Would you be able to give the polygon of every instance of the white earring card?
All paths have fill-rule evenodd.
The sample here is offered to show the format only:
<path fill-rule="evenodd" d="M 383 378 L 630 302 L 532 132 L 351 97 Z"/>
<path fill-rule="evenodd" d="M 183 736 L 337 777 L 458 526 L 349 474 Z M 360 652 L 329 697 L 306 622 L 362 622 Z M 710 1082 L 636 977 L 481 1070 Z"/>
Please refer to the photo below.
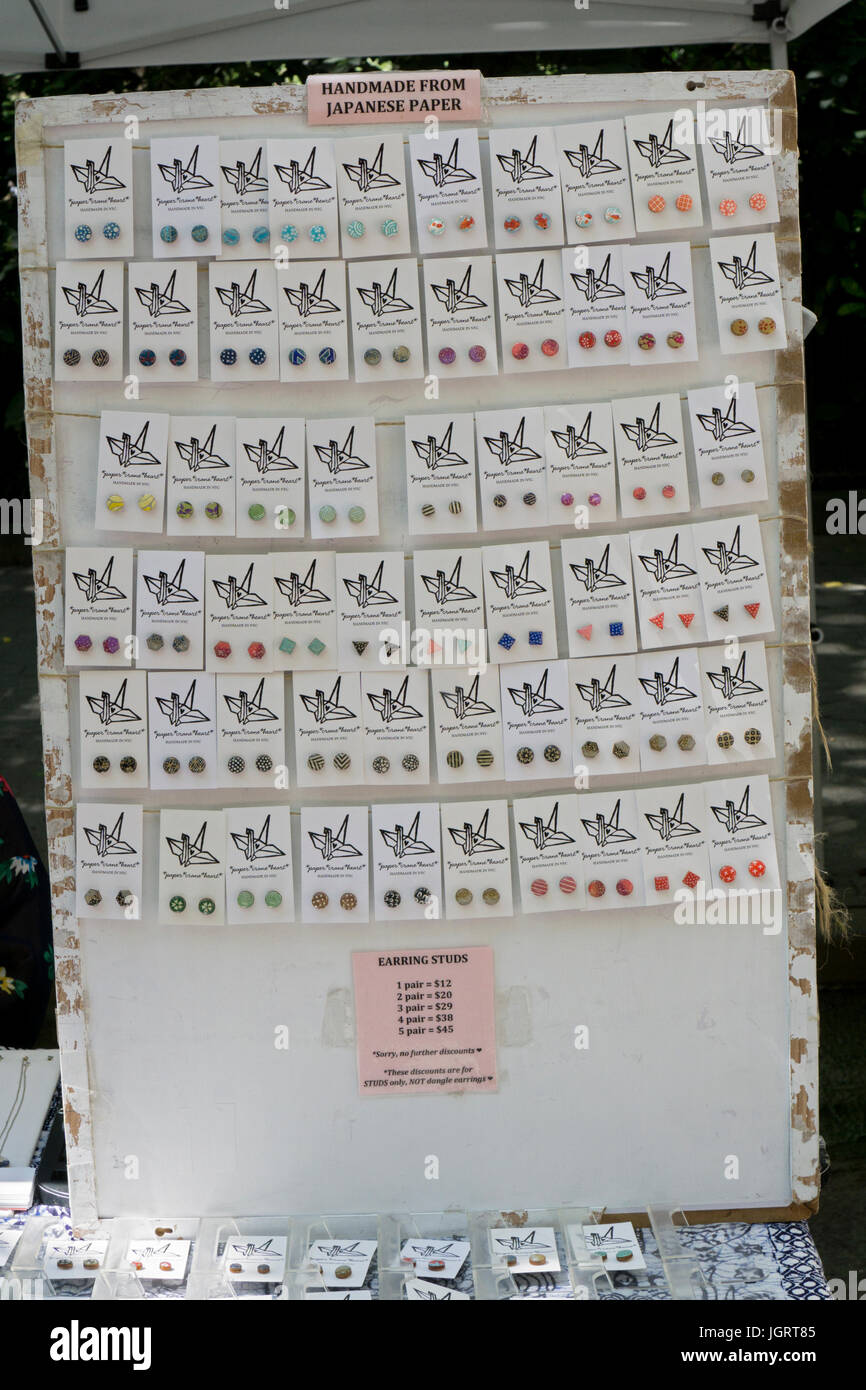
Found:
<path fill-rule="evenodd" d="M 114 136 L 64 141 L 65 254 L 68 259 L 97 259 L 110 256 L 129 258 L 133 251 L 133 191 L 131 142 L 122 136 Z"/>
<path fill-rule="evenodd" d="M 118 382 L 123 375 L 124 305 L 124 269 L 122 261 L 61 262 L 57 263 L 55 278 L 54 375 L 59 382 L 94 383 L 101 381 Z"/>
<path fill-rule="evenodd" d="M 461 254 L 486 248 L 487 238 L 480 149 L 477 131 L 473 129 L 454 129 L 448 126 L 409 135 L 409 151 L 418 245 L 424 255 L 438 253 Z"/>
<path fill-rule="evenodd" d="M 581 246 L 599 241 L 631 239 L 635 233 L 625 132 L 622 120 L 613 118 L 599 122 L 557 127 L 556 133 L 565 217 L 565 240 Z"/>
<path fill-rule="evenodd" d="M 152 253 L 155 260 L 179 256 L 193 257 L 199 254 L 217 254 L 220 244 L 219 150 L 217 137 L 211 136 L 188 136 L 176 134 L 169 137 L 153 138 L 150 142 L 150 170 L 152 237 Z"/>
<path fill-rule="evenodd" d="M 297 261 L 290 256 L 287 263 L 279 266 L 277 295 L 280 348 L 280 378 L 283 382 L 303 385 L 308 382 L 346 381 L 349 377 L 348 314 L 345 263 L 322 260 Z"/>
<path fill-rule="evenodd" d="M 290 260 L 296 256 L 302 260 L 306 254 L 329 258 L 340 256 L 340 235 L 337 196 L 337 177 L 333 143 L 329 138 L 269 139 L 267 143 L 268 185 L 271 244 L 275 247 L 286 247 Z"/>
<path fill-rule="evenodd" d="M 141 386 L 150 383 L 188 383 L 198 380 L 198 293 L 196 264 L 190 260 L 133 262 L 128 266 L 128 308 L 129 368 L 140 378 Z"/>

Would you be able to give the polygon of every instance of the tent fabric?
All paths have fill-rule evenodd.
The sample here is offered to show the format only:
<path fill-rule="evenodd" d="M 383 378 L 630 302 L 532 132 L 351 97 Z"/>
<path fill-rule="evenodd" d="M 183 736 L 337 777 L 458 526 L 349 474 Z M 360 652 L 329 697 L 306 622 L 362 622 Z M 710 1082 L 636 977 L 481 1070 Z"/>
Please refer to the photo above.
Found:
<path fill-rule="evenodd" d="M 775 43 L 799 35 L 847 0 L 629 0 L 531 0 L 439 0 L 434 8 L 427 0 L 216 0 L 196 0 L 191 7 L 179 7 L 176 0 L 151 0 L 140 6 L 125 0 L 5 0 L 0 70 L 11 74 L 65 65 L 93 69 L 256 60 L 440 53 L 444 45 L 463 54 L 522 50 L 567 51 L 742 42 Z"/>

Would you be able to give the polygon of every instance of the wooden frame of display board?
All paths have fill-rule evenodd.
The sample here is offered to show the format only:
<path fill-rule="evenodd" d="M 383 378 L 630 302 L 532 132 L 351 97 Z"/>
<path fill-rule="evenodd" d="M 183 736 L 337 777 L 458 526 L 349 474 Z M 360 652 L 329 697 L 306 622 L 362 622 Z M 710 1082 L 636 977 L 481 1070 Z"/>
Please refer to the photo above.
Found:
<path fill-rule="evenodd" d="M 64 1108 L 73 1214 L 82 1229 L 103 1216 L 167 1212 L 236 1214 L 586 1205 L 625 1213 L 668 1202 L 709 1218 L 801 1217 L 816 1209 L 818 1191 L 817 1054 L 811 757 L 811 664 L 795 91 L 791 73 L 768 71 L 581 76 L 487 80 L 481 127 L 560 123 L 690 106 L 769 106 L 781 122 L 781 150 L 773 157 L 782 217 L 776 229 L 789 349 L 737 358 L 738 369 L 758 387 L 771 497 L 759 510 L 777 626 L 767 641 L 778 745 L 770 773 L 783 885 L 787 883 L 787 933 L 768 937 L 755 927 L 677 927 L 648 908 L 621 915 L 516 917 L 491 926 L 436 922 L 435 945 L 495 947 L 500 1087 L 494 1094 L 359 1098 L 353 1044 L 351 951 L 421 944 L 415 928 L 385 926 L 169 930 L 155 925 L 146 894 L 142 922 L 107 926 L 76 920 L 74 885 L 77 680 L 63 665 L 63 547 L 108 540 L 93 529 L 95 443 L 100 409 L 126 408 L 118 387 L 60 385 L 52 381 L 53 265 L 62 257 L 62 141 L 121 129 L 135 116 L 136 254 L 150 258 L 147 142 L 174 131 L 255 137 L 299 135 L 307 131 L 303 88 L 221 89 L 26 100 L 17 109 L 24 372 L 32 496 L 44 505 L 44 536 L 34 551 L 39 674 Z M 362 411 L 377 417 L 383 537 L 411 553 L 413 541 L 404 535 L 402 416 L 426 409 L 421 386 L 378 389 L 343 382 L 321 399 L 297 386 L 280 387 L 280 411 L 311 417 Z M 660 374 L 671 390 L 719 383 L 730 367 L 718 351 L 705 229 L 692 247 L 702 359 Z M 273 387 L 219 388 L 203 379 L 189 387 L 147 387 L 146 406 L 174 413 L 274 414 Z M 590 385 L 572 370 L 523 377 L 522 402 L 553 404 L 634 394 L 636 376 L 597 369 Z M 512 377 L 449 384 L 446 409 L 513 404 Z M 152 855 L 157 807 L 186 799 L 141 792 Z M 202 794 L 214 806 L 261 798 L 224 791 Z M 292 1050 L 274 1051 L 273 1028 L 290 1022 Z M 574 1027 L 589 1024 L 592 1047 L 575 1051 Z M 439 1157 L 439 1181 L 425 1180 L 425 1158 Z M 739 1158 L 739 1181 L 724 1176 L 730 1155 Z M 451 799 L 452 790 L 429 786 L 427 799 Z M 660 378 L 646 370 L 639 378 L 651 390 Z M 293 807 L 317 798 L 292 790 Z M 341 795 L 368 803 L 369 789 Z M 666 781 L 640 774 L 636 786 Z"/>

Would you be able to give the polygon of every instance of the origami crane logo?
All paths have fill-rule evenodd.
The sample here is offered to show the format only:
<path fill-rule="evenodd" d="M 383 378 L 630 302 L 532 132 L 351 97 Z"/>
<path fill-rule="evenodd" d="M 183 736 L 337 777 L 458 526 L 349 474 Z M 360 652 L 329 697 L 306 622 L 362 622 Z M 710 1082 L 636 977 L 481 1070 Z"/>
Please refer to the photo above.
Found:
<path fill-rule="evenodd" d="M 238 160 L 234 165 L 221 165 L 222 172 L 226 180 L 235 191 L 239 198 L 243 198 L 252 193 L 269 191 L 267 177 L 261 174 L 262 150 L 260 145 L 253 160 L 250 164 L 245 164 L 242 160 Z"/>
<path fill-rule="evenodd" d="M 438 302 L 442 304 L 448 314 L 452 315 L 470 309 L 487 308 L 487 303 L 481 297 L 471 292 L 470 287 L 472 268 L 471 264 L 466 270 L 459 285 L 447 276 L 444 284 L 431 283 L 431 287 Z"/>
<path fill-rule="evenodd" d="M 440 691 L 441 697 L 445 705 L 454 715 L 458 721 L 494 713 L 494 707 L 479 698 L 478 693 L 480 675 L 476 675 L 467 693 L 463 687 L 458 685 L 453 691 Z"/>
<path fill-rule="evenodd" d="M 719 691 L 725 700 L 730 701 L 751 694 L 761 693 L 763 689 L 759 684 L 746 677 L 746 652 L 743 651 L 734 673 L 728 666 L 723 665 L 720 672 L 708 672 L 707 676 L 714 688 Z"/>
<path fill-rule="evenodd" d="M 552 437 L 557 446 L 570 461 L 575 459 L 606 454 L 607 450 L 599 443 L 591 439 L 591 430 L 592 412 L 588 412 L 580 431 L 570 422 L 564 430 L 551 429 Z"/>
<path fill-rule="evenodd" d="M 632 271 L 631 275 L 634 282 L 644 293 L 647 300 L 652 301 L 662 298 L 669 298 L 685 294 L 685 288 L 670 278 L 670 270 L 671 252 L 669 251 L 664 258 L 659 269 L 655 269 L 648 264 L 643 272 Z"/>
<path fill-rule="evenodd" d="M 459 137 L 455 137 L 447 158 L 436 152 L 431 159 L 418 159 L 417 162 L 425 176 L 430 179 L 436 188 L 442 188 L 449 185 L 475 181 L 478 176 L 471 171 L 460 167 L 458 160 Z"/>
<path fill-rule="evenodd" d="M 765 284 L 771 284 L 775 283 L 772 276 L 758 268 L 756 263 L 757 243 L 753 241 L 748 257 L 744 260 L 738 256 L 734 255 L 731 261 L 719 261 L 718 265 L 725 278 L 731 282 L 738 291 Z"/>
<path fill-rule="evenodd" d="M 170 164 L 158 163 L 158 168 L 162 177 L 171 187 L 175 194 L 183 194 L 189 192 L 213 187 L 212 182 L 197 171 L 199 152 L 199 146 L 196 145 L 186 164 L 180 158 L 174 158 Z"/>
<path fill-rule="evenodd" d="M 548 848 L 556 847 L 575 843 L 574 838 L 558 827 L 559 801 L 554 804 L 546 823 L 541 816 L 535 816 L 531 822 L 520 822 L 521 831 L 537 850 L 542 852 Z"/>
<path fill-rule="evenodd" d="M 366 193 L 373 189 L 399 186 L 401 180 L 383 171 L 383 164 L 384 142 L 379 147 L 376 155 L 372 162 L 363 157 L 359 157 L 356 163 L 344 163 L 343 167 L 349 179 L 357 185 L 359 192 Z"/>
<path fill-rule="evenodd" d="M 301 694 L 300 699 L 305 708 L 313 717 L 316 723 L 320 725 L 330 722 L 337 722 L 355 719 L 356 715 L 349 707 L 340 703 L 340 694 L 342 677 L 338 676 L 335 681 L 330 693 L 327 697 L 322 690 L 317 688 L 314 695 Z"/>
<path fill-rule="evenodd" d="M 173 270 L 167 280 L 164 287 L 160 288 L 158 282 L 152 281 L 149 286 L 135 286 L 135 293 L 141 305 L 153 319 L 191 312 L 189 306 L 176 296 L 175 290 L 177 271 Z"/>
<path fill-rule="evenodd" d="M 199 471 L 227 469 L 231 467 L 230 463 L 215 451 L 215 439 L 217 426 L 215 422 L 202 443 L 197 436 L 191 436 L 188 442 L 175 441 L 175 447 L 180 457 L 187 465 L 190 472 L 194 474 Z"/>
<path fill-rule="evenodd" d="M 581 818 L 585 830 L 601 849 L 608 843 L 620 843 L 634 841 L 637 837 L 619 824 L 621 803 L 618 798 L 611 816 L 607 819 L 603 813 L 599 813 L 592 819 Z"/>
<path fill-rule="evenodd" d="M 747 786 L 737 808 L 732 800 L 726 800 L 724 806 L 711 806 L 712 811 L 718 822 L 722 824 L 730 835 L 736 835 L 740 832 L 761 827 L 766 825 L 766 821 L 754 813 L 750 813 L 750 787 Z"/>
<path fill-rule="evenodd" d="M 489 451 L 493 456 L 498 457 L 501 463 L 506 467 L 515 462 L 527 462 L 540 459 L 541 455 L 530 446 L 524 443 L 525 425 L 527 420 L 523 416 L 511 437 L 507 431 L 500 431 L 499 436 L 485 436 L 485 442 Z"/>
<path fill-rule="evenodd" d="M 205 848 L 205 840 L 207 828 L 207 822 L 203 822 L 197 834 L 194 838 L 184 831 L 179 838 L 166 836 L 166 842 L 170 851 L 178 860 L 182 867 L 203 866 L 220 863 L 218 857 Z"/>
<path fill-rule="evenodd" d="M 755 428 L 737 419 L 737 396 L 732 396 L 727 409 L 723 416 L 720 407 L 713 407 L 710 413 L 703 413 L 697 412 L 696 417 L 704 430 L 712 435 L 717 442 L 723 442 L 729 437 L 748 435 L 755 433 Z"/>
<path fill-rule="evenodd" d="M 521 272 L 517 278 L 505 277 L 505 284 L 510 294 L 519 301 L 522 308 L 526 309 L 536 305 L 556 302 L 560 302 L 560 297 L 553 290 L 544 287 L 544 262 L 542 258 L 531 281 L 527 273 Z"/>
<path fill-rule="evenodd" d="M 641 452 L 676 444 L 676 438 L 659 428 L 661 403 L 659 400 L 648 424 L 639 415 L 632 424 L 621 422 L 622 431 L 633 445 Z"/>
<path fill-rule="evenodd" d="M 574 284 L 589 304 L 602 301 L 624 297 L 625 290 L 610 279 L 610 268 L 611 256 L 609 252 L 598 273 L 588 267 L 584 272 L 571 272 L 571 277 Z"/>
<path fill-rule="evenodd" d="M 369 468 L 370 464 L 360 456 L 354 453 L 354 441 L 355 427 L 351 426 L 344 443 L 341 447 L 335 439 L 330 439 L 327 445 L 314 445 L 315 451 L 320 461 L 325 464 L 329 472 L 334 475 Z"/>
<path fill-rule="evenodd" d="M 408 856 L 433 854 L 435 849 L 419 838 L 420 811 L 417 811 L 407 831 L 402 825 L 396 824 L 393 829 L 380 829 L 380 836 L 392 851 L 395 858 L 400 859 Z"/>
<path fill-rule="evenodd" d="M 278 845 L 270 841 L 270 816 L 267 815 L 257 836 L 252 827 L 247 827 L 243 833 L 231 832 L 231 837 L 236 847 L 248 862 L 264 859 L 284 857 L 285 853 Z"/>
<path fill-rule="evenodd" d="M 294 608 L 306 605 L 320 603 L 331 603 L 330 597 L 323 591 L 315 585 L 316 560 L 313 560 L 302 580 L 296 572 L 290 572 L 288 578 L 278 577 L 274 581 L 281 594 L 288 599 L 290 606 Z"/>
<path fill-rule="evenodd" d="M 94 568 L 90 568 L 85 572 L 73 572 L 73 577 L 79 590 L 91 604 L 125 599 L 127 597 L 120 588 L 112 584 L 112 575 L 114 560 L 113 555 L 107 563 L 100 577 Z"/>
<path fill-rule="evenodd" d="M 758 566 L 759 561 L 740 551 L 740 527 L 736 526 L 730 545 L 720 539 L 714 547 L 702 547 L 704 554 L 709 562 L 719 570 L 720 575 L 725 576 L 729 573 Z"/>
<path fill-rule="evenodd" d="M 674 661 L 667 679 L 659 672 L 655 672 L 652 677 L 639 677 L 640 684 L 644 690 L 653 700 L 658 707 L 663 707 L 667 704 L 697 698 L 696 693 L 686 686 L 679 684 L 679 658 L 677 657 Z"/>
<path fill-rule="evenodd" d="M 437 605 L 442 606 L 452 603 L 468 602 L 476 597 L 475 592 L 460 583 L 461 574 L 462 556 L 454 564 L 450 577 L 446 577 L 444 570 L 437 570 L 435 575 L 421 575 L 422 582 L 427 590 L 434 598 Z"/>
<path fill-rule="evenodd" d="M 529 1232 L 524 1236 L 513 1234 L 503 1237 L 494 1237 L 492 1243 L 497 1253 L 518 1252 L 530 1250 L 542 1252 L 552 1251 L 555 1247 L 537 1238 L 537 1231 L 533 1230 Z"/>
<path fill-rule="evenodd" d="M 368 692 L 367 697 L 372 706 L 380 716 L 383 723 L 387 724 L 397 721 L 409 720 L 423 717 L 420 710 L 408 703 L 407 696 L 409 677 L 407 673 L 396 694 L 384 687 L 381 694 Z"/>
<path fill-rule="evenodd" d="M 117 308 L 109 299 L 103 296 L 103 286 L 105 271 L 101 270 L 89 290 L 85 282 L 81 281 L 75 286 L 62 286 L 62 292 L 67 302 L 80 319 L 103 314 L 117 313 Z"/>
<path fill-rule="evenodd" d="M 561 712 L 564 707 L 547 694 L 549 672 L 546 667 L 536 687 L 532 689 L 531 682 L 524 682 L 520 688 L 509 688 L 509 694 L 514 704 L 519 708 L 526 718 L 532 718 L 539 714 Z"/>
<path fill-rule="evenodd" d="M 398 602 L 397 598 L 385 588 L 383 582 L 384 559 L 378 566 L 371 578 L 364 574 L 360 574 L 356 580 L 344 578 L 343 583 L 350 595 L 354 598 L 359 609 L 394 604 Z"/>
<path fill-rule="evenodd" d="M 658 813 L 645 813 L 645 817 L 650 826 L 658 833 L 660 839 L 666 843 L 672 839 L 688 837 L 699 834 L 699 828 L 684 819 L 684 793 L 680 794 L 672 815 L 666 807 L 660 807 Z"/>
<path fill-rule="evenodd" d="M 77 182 L 82 185 L 86 193 L 90 196 L 97 192 L 125 189 L 127 185 L 119 178 L 110 174 L 110 166 L 112 150 L 110 144 L 106 149 L 102 159 L 98 165 L 92 159 L 87 159 L 84 164 L 72 163 L 70 167 Z"/>
<path fill-rule="evenodd" d="M 588 704 L 594 713 L 613 708 L 629 707 L 631 703 L 624 695 L 615 691 L 616 666 L 614 663 L 603 685 L 598 678 L 593 677 L 588 683 L 576 682 L 576 688 L 584 702 Z"/>
<path fill-rule="evenodd" d="M 99 696 L 86 696 L 87 702 L 92 712 L 97 715 L 101 724 L 105 726 L 140 721 L 141 716 L 125 703 L 127 690 L 127 680 L 123 679 L 114 698 L 106 691 L 102 691 Z"/>
<path fill-rule="evenodd" d="M 452 420 L 438 443 L 434 435 L 428 435 L 426 440 L 413 440 L 412 443 L 416 453 L 432 473 L 452 465 L 468 467 L 468 460 L 458 452 L 452 449 L 452 441 L 454 422 Z"/>
<path fill-rule="evenodd" d="M 624 586 L 626 581 L 609 570 L 610 545 L 608 543 L 603 550 L 600 561 L 596 564 L 588 555 L 582 563 L 571 563 L 570 568 L 574 576 L 584 587 L 587 593 L 592 593 L 597 589 L 604 589 Z"/>
<path fill-rule="evenodd" d="M 666 557 L 660 548 L 655 549 L 652 555 L 639 555 L 640 561 L 647 573 L 651 575 L 657 583 L 662 585 L 671 581 L 695 575 L 696 571 L 678 560 L 678 554 L 679 534 L 674 537 Z"/>
<path fill-rule="evenodd" d="M 269 445 L 266 439 L 262 438 L 255 443 L 244 443 L 243 447 L 249 460 L 255 467 L 258 474 L 263 475 L 291 471 L 297 471 L 298 465 L 282 452 L 284 443 L 285 426 L 282 426 L 276 434 L 273 444 Z"/>
<path fill-rule="evenodd" d="M 652 168 L 656 169 L 663 165 L 691 162 L 690 157 L 686 152 L 673 146 L 673 118 L 668 123 L 661 140 L 655 133 L 650 133 L 646 140 L 635 139 L 634 143 L 638 151 L 649 163 Z"/>
<path fill-rule="evenodd" d="M 229 287 L 216 286 L 217 297 L 233 318 L 261 313 L 270 314 L 270 307 L 266 301 L 256 296 L 256 283 L 258 271 L 253 269 L 243 291 L 237 282 L 231 281 Z"/>
<path fill-rule="evenodd" d="M 735 139 L 728 130 L 722 139 L 709 137 L 709 142 L 713 149 L 730 165 L 738 162 L 755 158 L 761 158 L 764 153 L 760 147 L 745 141 L 747 118 L 744 116 L 740 124 Z"/>
<path fill-rule="evenodd" d="M 311 291 L 306 281 L 301 281 L 297 288 L 284 287 L 284 292 L 288 300 L 296 310 L 299 317 L 304 319 L 331 313 L 339 313 L 339 307 L 337 303 L 325 297 L 324 293 L 326 270 L 323 268 Z"/>
<path fill-rule="evenodd" d="M 314 145 L 308 157 L 302 167 L 298 161 L 293 159 L 286 165 L 276 164 L 274 166 L 279 178 L 290 190 L 294 194 L 305 193 L 330 189 L 331 185 L 323 178 L 315 173 L 315 162 L 318 149 Z"/>
<path fill-rule="evenodd" d="M 223 698 L 227 707 L 235 717 L 239 726 L 244 727 L 249 724 L 272 722 L 279 720 L 278 714 L 267 707 L 263 702 L 264 677 L 259 682 L 252 695 L 244 689 L 240 689 L 236 695 L 225 694 Z"/>
<path fill-rule="evenodd" d="M 602 127 L 591 152 L 586 144 L 580 144 L 577 151 L 565 149 L 564 153 L 570 165 L 578 170 L 583 179 L 588 179 L 600 175 L 620 171 L 621 167 L 613 161 L 604 157 L 604 131 Z"/>
<path fill-rule="evenodd" d="M 208 715 L 196 707 L 195 702 L 196 680 L 193 680 L 183 700 L 178 693 L 174 692 L 168 697 L 156 696 L 156 703 L 161 713 L 165 716 L 172 727 L 195 724 L 209 723 L 210 719 Z"/>
<path fill-rule="evenodd" d="M 542 594 L 547 592 L 543 585 L 529 577 L 529 569 L 530 553 L 528 549 L 518 570 L 507 563 L 503 571 L 491 570 L 490 572 L 496 586 L 503 591 L 507 598 L 511 601 L 533 594 Z"/>
<path fill-rule="evenodd" d="M 158 467 L 161 463 L 156 455 L 146 449 L 146 444 L 150 423 L 146 421 L 134 442 L 129 433 L 124 432 L 118 437 L 106 435 L 106 441 L 120 468 L 125 468 L 136 465 Z"/>
<path fill-rule="evenodd" d="M 320 832 L 312 831 L 308 832 L 309 838 L 314 846 L 319 850 L 323 862 L 329 862 L 333 859 L 347 859 L 361 857 L 363 852 L 348 841 L 347 836 L 349 816 L 347 812 L 336 834 L 330 827 L 325 826 Z M 348 1253 L 348 1251 L 337 1248 L 337 1253 Z"/>
<path fill-rule="evenodd" d="M 224 580 L 212 580 L 213 585 L 216 591 L 223 600 L 227 609 L 231 611 L 242 608 L 268 607 L 267 600 L 255 592 L 252 587 L 252 578 L 254 566 L 252 561 L 239 583 L 236 576 L 231 574 Z"/>
<path fill-rule="evenodd" d="M 455 828 L 449 826 L 449 833 L 455 844 L 461 848 L 466 858 L 480 857 L 485 855 L 502 851 L 504 846 L 492 836 L 488 835 L 489 809 L 482 817 L 477 828 L 473 828 L 470 822 L 464 822 L 463 826 Z"/>
<path fill-rule="evenodd" d="M 134 855 L 138 852 L 134 846 L 122 838 L 124 813 L 121 813 L 110 831 L 104 823 L 99 823 L 95 829 L 85 827 L 84 832 L 89 843 L 95 850 L 98 857 L 104 859 Z"/>
<path fill-rule="evenodd" d="M 552 173 L 537 160 L 537 146 L 538 136 L 534 135 L 524 155 L 517 149 L 513 149 L 510 155 L 497 155 L 498 162 L 503 170 L 509 174 L 513 183 L 517 185 L 530 181 L 548 179 L 553 177 Z"/>
<path fill-rule="evenodd" d="M 198 601 L 194 593 L 183 585 L 184 572 L 186 560 L 181 560 L 172 578 L 168 579 L 168 571 L 159 570 L 156 575 L 143 575 L 144 582 L 149 592 L 160 607 L 189 603 L 194 604 Z"/>
<path fill-rule="evenodd" d="M 409 301 L 397 294 L 396 287 L 398 268 L 395 266 L 384 290 L 379 282 L 374 281 L 370 288 L 357 287 L 357 292 L 364 305 L 378 318 L 407 311 L 411 312 L 413 307 Z"/>

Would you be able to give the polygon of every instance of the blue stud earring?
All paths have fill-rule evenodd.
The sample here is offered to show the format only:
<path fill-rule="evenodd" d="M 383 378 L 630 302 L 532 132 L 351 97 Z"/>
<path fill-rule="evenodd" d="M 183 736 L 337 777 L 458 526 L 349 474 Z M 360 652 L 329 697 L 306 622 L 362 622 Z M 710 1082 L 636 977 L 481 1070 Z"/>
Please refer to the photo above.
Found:
<path fill-rule="evenodd" d="M 539 646 L 543 644 L 543 633 L 539 630 L 531 630 L 529 633 L 529 644 Z"/>
<path fill-rule="evenodd" d="M 179 367 L 184 365 L 187 360 L 187 353 L 182 349 L 178 348 L 172 350 L 169 354 L 169 361 L 172 366 Z"/>
<path fill-rule="evenodd" d="M 288 354 L 289 362 L 294 366 L 303 366 L 307 359 L 307 355 L 304 349 L 299 347 L 291 348 Z"/>
<path fill-rule="evenodd" d="M 323 225 L 317 224 L 310 228 L 309 232 L 309 236 L 312 241 L 317 244 L 323 243 L 327 238 L 327 230 Z"/>
<path fill-rule="evenodd" d="M 510 650 L 515 644 L 515 639 L 510 633 L 503 633 L 498 640 L 498 644 L 506 650 Z"/>
<path fill-rule="evenodd" d="M 270 239 L 270 229 L 266 226 L 256 226 L 253 231 L 253 239 L 256 244 L 266 244 Z"/>
<path fill-rule="evenodd" d="M 240 241 L 240 232 L 235 228 L 225 228 L 222 233 L 222 240 L 225 245 L 230 246 L 237 246 Z"/>
<path fill-rule="evenodd" d="M 107 240 L 112 241 L 119 239 L 121 234 L 121 229 L 118 223 L 110 221 L 103 226 L 103 235 Z"/>
<path fill-rule="evenodd" d="M 83 244 L 88 242 L 92 236 L 92 230 L 90 226 L 86 224 L 79 224 L 74 231 L 74 237 L 76 241 Z"/>
<path fill-rule="evenodd" d="M 256 347 L 251 350 L 249 354 L 249 360 L 252 365 L 257 366 L 264 364 L 267 357 L 266 351 L 260 347 Z"/>
<path fill-rule="evenodd" d="M 174 243 L 177 239 L 178 233 L 176 228 L 171 225 L 166 225 L 161 228 L 159 234 L 162 241 L 167 244 Z"/>
<path fill-rule="evenodd" d="M 332 365 L 336 360 L 336 351 L 331 347 L 325 347 L 319 350 L 318 357 L 320 362 L 324 365 Z"/>
<path fill-rule="evenodd" d="M 292 224 L 288 224 L 282 227 L 280 235 L 282 240 L 288 243 L 292 243 L 297 240 L 299 235 L 297 227 Z"/>
<path fill-rule="evenodd" d="M 203 224 L 196 224 L 191 231 L 191 236 L 194 241 L 198 243 L 203 243 L 207 241 L 209 236 L 208 228 Z"/>

